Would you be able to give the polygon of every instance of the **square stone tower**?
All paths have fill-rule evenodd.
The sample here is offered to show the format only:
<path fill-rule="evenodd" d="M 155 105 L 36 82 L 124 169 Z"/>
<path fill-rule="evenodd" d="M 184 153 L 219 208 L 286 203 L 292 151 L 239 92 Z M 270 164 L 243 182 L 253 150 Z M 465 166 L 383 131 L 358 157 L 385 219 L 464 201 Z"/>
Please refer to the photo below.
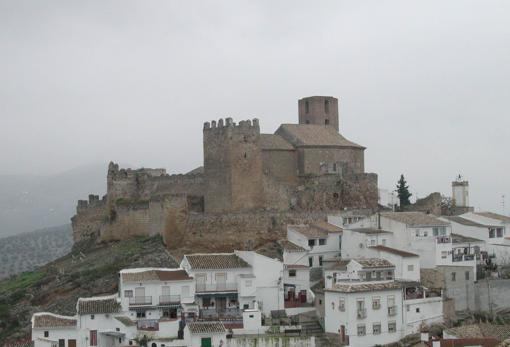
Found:
<path fill-rule="evenodd" d="M 329 125 L 336 129 L 337 133 L 339 129 L 338 99 L 330 96 L 312 96 L 303 98 L 298 101 L 299 124 Z"/>
<path fill-rule="evenodd" d="M 257 119 L 241 121 L 236 125 L 231 118 L 226 118 L 224 123 L 223 118 L 218 121 L 206 122 L 203 129 L 204 151 L 204 168 L 205 190 L 204 207 L 206 212 L 230 212 L 261 208 L 264 208 L 264 198 L 262 160 L 259 123 Z"/>

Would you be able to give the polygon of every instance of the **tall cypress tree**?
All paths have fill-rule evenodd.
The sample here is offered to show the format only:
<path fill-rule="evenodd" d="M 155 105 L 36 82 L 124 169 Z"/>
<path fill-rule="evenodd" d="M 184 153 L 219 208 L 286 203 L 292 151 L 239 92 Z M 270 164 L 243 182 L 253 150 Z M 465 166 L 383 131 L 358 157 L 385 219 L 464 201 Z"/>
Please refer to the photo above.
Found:
<path fill-rule="evenodd" d="M 409 191 L 409 186 L 408 186 L 403 174 L 401 174 L 400 178 L 397 184 L 397 191 L 400 202 L 400 207 L 401 211 L 403 211 L 405 207 L 411 204 L 409 199 L 412 195 Z"/>

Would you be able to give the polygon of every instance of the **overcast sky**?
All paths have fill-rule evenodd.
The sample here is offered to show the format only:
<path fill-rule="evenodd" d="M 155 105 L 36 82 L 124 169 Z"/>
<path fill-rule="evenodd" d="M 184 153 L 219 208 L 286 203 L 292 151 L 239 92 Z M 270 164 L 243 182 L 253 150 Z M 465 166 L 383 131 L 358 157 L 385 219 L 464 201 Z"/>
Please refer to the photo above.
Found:
<path fill-rule="evenodd" d="M 434 190 L 449 194 L 452 179 L 460 173 L 471 182 L 471 203 L 482 209 L 502 210 L 502 193 L 507 195 L 506 212 L 510 211 L 510 161 L 508 153 L 510 142 L 510 0 L 341 1 L 103 1 L 31 1 L 0 1 L 0 174 L 51 174 L 84 165 L 111 160 L 146 167 L 165 167 L 171 172 L 184 172 L 202 164 L 202 126 L 204 121 L 230 116 L 237 120 L 258 117 L 264 132 L 274 132 L 280 123 L 297 122 L 297 99 L 308 95 L 333 95 L 340 99 L 340 132 L 349 139 L 366 146 L 366 170 L 379 173 L 379 187 L 393 189 L 400 173 L 404 173 L 414 194 L 422 197 Z"/>

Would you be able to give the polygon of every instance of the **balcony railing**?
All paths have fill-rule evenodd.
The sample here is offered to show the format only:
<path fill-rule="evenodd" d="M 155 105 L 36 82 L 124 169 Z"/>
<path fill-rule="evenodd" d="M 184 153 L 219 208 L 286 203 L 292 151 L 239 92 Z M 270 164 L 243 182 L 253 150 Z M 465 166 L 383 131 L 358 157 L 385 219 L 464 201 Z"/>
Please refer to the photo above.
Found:
<path fill-rule="evenodd" d="M 132 306 L 141 306 L 152 305 L 152 297 L 150 296 L 137 296 L 129 298 L 129 305 Z"/>
<path fill-rule="evenodd" d="M 211 283 L 213 284 L 207 283 L 197 283 L 196 286 L 196 292 L 207 292 L 228 291 L 237 291 L 237 283 Z"/>
<path fill-rule="evenodd" d="M 159 329 L 159 320 L 155 319 L 145 319 L 141 320 L 138 320 L 137 323 L 137 329 L 139 330 L 154 331 L 158 331 Z"/>
<path fill-rule="evenodd" d="M 395 316 L 397 313 L 397 306 L 389 306 L 388 309 L 388 316 Z"/>
<path fill-rule="evenodd" d="M 159 298 L 159 303 L 160 305 L 171 304 L 176 304 L 180 303 L 181 299 L 180 295 L 161 295 Z"/>
<path fill-rule="evenodd" d="M 213 321 L 221 320 L 222 321 L 242 321 L 242 311 L 236 308 L 216 309 L 200 309 L 199 318 L 200 320 Z"/>
<path fill-rule="evenodd" d="M 367 310 L 364 308 L 360 309 L 358 309 L 357 312 L 357 318 L 359 319 L 363 319 L 367 317 Z"/>
<path fill-rule="evenodd" d="M 470 261 L 475 260 L 475 258 L 478 259 L 474 254 L 458 254 L 452 256 L 452 260 L 453 262 Z"/>

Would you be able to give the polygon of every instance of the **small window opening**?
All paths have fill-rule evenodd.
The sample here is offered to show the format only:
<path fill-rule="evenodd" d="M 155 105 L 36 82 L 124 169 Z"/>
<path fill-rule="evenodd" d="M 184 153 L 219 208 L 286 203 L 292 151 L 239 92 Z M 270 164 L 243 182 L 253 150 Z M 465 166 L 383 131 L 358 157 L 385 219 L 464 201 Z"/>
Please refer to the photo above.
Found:
<path fill-rule="evenodd" d="M 309 103 L 307 100 L 305 103 L 305 112 L 308 113 L 309 113 Z"/>
<path fill-rule="evenodd" d="M 325 100 L 324 104 L 325 112 L 325 113 L 329 113 L 329 100 Z"/>

